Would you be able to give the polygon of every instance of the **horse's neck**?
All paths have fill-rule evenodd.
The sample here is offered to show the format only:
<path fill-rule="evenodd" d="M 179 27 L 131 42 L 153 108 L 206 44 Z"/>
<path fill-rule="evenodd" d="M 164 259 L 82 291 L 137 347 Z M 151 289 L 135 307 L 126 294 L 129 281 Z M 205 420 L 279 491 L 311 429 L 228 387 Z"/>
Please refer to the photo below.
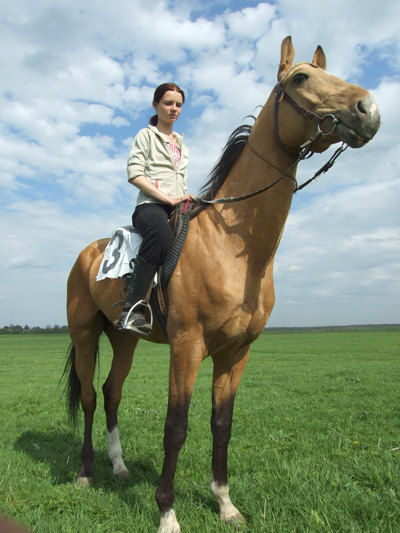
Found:
<path fill-rule="evenodd" d="M 220 220 L 227 228 L 227 232 L 239 234 L 245 243 L 247 252 L 259 262 L 265 264 L 273 257 L 281 236 L 289 212 L 294 186 L 294 181 L 286 177 L 270 189 L 251 199 L 215 208 L 218 212 L 214 220 L 217 225 Z M 250 136 L 248 144 L 243 151 L 217 195 L 219 197 L 237 197 L 257 190 L 277 180 L 282 174 L 293 163 L 294 158 L 283 151 L 276 141 L 274 131 L 274 116 L 273 101 L 271 97 L 257 119 Z M 295 168 L 291 174 L 295 176 Z"/>
<path fill-rule="evenodd" d="M 231 170 L 225 182 L 218 193 L 218 197 L 231 196 L 236 197 L 257 190 L 274 181 L 284 173 L 295 161 L 295 156 L 290 154 L 279 145 L 275 134 L 274 95 L 271 95 L 261 112 L 254 125 L 250 134 L 248 142 L 238 160 Z M 288 178 L 282 181 L 282 186 L 270 190 L 267 194 L 255 199 L 264 203 L 268 197 L 285 195 L 293 193 L 293 181 Z M 295 177 L 296 168 L 290 174 Z M 243 206 L 238 205 L 239 209 Z"/>

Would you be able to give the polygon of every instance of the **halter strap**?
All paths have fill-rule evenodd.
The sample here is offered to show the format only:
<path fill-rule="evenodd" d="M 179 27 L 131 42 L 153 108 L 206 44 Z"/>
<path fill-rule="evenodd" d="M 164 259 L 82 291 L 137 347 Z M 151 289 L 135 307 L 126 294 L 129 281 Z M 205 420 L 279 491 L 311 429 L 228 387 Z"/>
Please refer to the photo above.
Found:
<path fill-rule="evenodd" d="M 274 90 L 276 93 L 276 97 L 275 101 L 276 105 L 284 98 L 295 110 L 306 118 L 311 120 L 319 124 L 321 120 L 321 117 L 312 112 L 313 111 L 308 110 L 293 99 L 284 89 L 281 81 L 275 85 Z"/>

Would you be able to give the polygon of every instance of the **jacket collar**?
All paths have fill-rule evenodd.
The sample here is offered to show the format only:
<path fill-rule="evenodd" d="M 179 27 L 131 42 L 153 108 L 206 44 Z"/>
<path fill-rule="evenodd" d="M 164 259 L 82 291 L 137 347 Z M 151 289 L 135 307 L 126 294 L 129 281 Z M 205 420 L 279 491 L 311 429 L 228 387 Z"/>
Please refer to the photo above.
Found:
<path fill-rule="evenodd" d="M 161 138 L 163 139 L 163 138 L 156 126 L 150 125 L 149 123 L 148 128 Z M 172 133 L 175 138 L 181 142 L 183 141 L 183 134 L 180 134 L 174 131 Z"/>

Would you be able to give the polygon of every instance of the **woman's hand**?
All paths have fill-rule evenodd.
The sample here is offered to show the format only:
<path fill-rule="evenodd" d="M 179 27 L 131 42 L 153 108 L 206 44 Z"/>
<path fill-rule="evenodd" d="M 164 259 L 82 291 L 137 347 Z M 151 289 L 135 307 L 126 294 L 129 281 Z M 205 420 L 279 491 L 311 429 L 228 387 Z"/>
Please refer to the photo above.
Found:
<path fill-rule="evenodd" d="M 153 183 L 144 176 L 139 176 L 129 181 L 134 185 L 140 190 L 148 196 L 149 196 L 158 202 L 175 207 L 177 205 L 182 202 L 190 201 L 194 195 L 186 194 L 178 198 L 173 198 L 154 186 Z"/>
<path fill-rule="evenodd" d="M 191 201 L 194 196 L 194 195 L 189 194 L 185 194 L 185 195 L 178 198 L 171 198 L 172 203 L 169 205 L 176 206 L 183 202 Z"/>

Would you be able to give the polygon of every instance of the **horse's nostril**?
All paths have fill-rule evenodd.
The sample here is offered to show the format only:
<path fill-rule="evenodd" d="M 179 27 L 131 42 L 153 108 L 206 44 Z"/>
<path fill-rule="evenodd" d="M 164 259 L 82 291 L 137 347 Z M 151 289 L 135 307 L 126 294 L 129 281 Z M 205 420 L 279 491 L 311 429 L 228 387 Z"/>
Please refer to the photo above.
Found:
<path fill-rule="evenodd" d="M 366 114 L 367 112 L 367 110 L 366 110 L 362 100 L 359 100 L 357 104 L 357 108 L 360 113 Z"/>

